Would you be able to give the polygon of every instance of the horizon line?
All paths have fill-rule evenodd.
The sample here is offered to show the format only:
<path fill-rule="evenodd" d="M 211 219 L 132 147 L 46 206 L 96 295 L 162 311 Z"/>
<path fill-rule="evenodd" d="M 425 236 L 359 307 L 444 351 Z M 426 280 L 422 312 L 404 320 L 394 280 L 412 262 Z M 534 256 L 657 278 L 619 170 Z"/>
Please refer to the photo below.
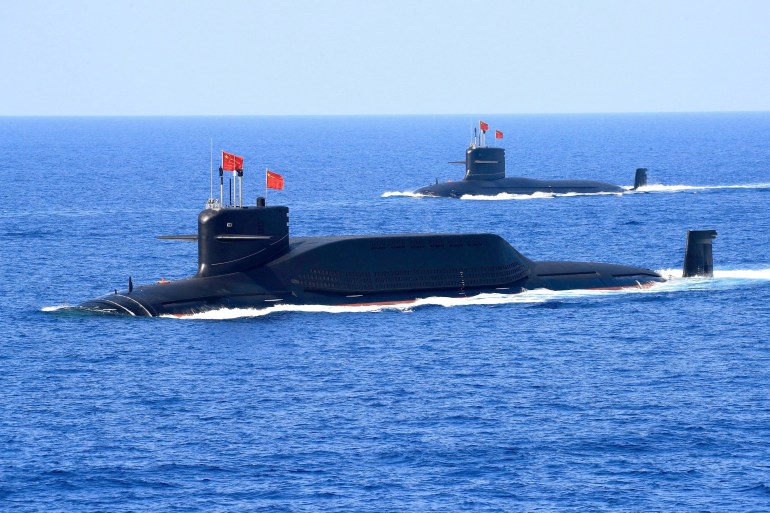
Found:
<path fill-rule="evenodd" d="M 202 117 L 215 118 L 288 117 L 439 117 L 462 116 L 565 116 L 596 115 L 654 115 L 677 114 L 731 114 L 770 113 L 770 110 L 700 110 L 684 111 L 601 111 L 591 112 L 587 111 L 567 112 L 520 112 L 488 113 L 373 113 L 339 114 L 328 113 L 324 114 L 0 114 L 0 118 L 155 118 L 198 118 Z"/>

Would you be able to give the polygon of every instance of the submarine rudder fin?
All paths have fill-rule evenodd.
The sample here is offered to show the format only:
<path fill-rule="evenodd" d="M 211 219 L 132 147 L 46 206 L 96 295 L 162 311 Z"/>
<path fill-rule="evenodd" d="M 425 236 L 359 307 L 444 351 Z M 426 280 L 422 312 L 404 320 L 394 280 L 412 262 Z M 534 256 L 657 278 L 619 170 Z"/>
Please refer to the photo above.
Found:
<path fill-rule="evenodd" d="M 632 190 L 636 190 L 647 185 L 647 168 L 638 168 L 636 169 L 634 185 Z"/>
<path fill-rule="evenodd" d="M 712 242 L 716 238 L 717 234 L 716 230 L 688 230 L 686 241 L 685 255 L 683 269 L 683 277 L 713 277 L 713 265 Z"/>

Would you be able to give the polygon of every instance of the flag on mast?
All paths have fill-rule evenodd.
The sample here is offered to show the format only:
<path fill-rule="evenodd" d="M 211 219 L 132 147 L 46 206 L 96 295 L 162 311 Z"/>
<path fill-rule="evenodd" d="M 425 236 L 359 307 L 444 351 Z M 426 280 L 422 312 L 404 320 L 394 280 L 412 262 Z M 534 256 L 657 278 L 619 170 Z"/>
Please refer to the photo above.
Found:
<path fill-rule="evenodd" d="M 484 121 L 480 121 L 479 124 L 480 129 L 484 132 L 485 132 L 489 129 L 489 125 L 485 122 Z"/>
<path fill-rule="evenodd" d="M 222 169 L 226 171 L 232 171 L 243 170 L 243 157 L 232 154 L 222 151 Z"/>
<path fill-rule="evenodd" d="M 503 139 L 503 132 L 498 130 L 495 130 L 495 138 L 498 139 Z"/>
<path fill-rule="evenodd" d="M 266 176 L 266 184 L 267 188 L 282 190 L 284 187 L 284 180 L 282 175 L 273 172 L 268 169 L 266 171 L 267 175 Z"/>

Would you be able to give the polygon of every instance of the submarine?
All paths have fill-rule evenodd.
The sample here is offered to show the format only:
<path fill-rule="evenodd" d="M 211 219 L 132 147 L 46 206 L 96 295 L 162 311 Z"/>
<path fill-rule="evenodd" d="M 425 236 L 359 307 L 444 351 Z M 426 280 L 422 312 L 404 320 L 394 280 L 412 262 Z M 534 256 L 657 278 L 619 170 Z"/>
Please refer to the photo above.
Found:
<path fill-rule="evenodd" d="M 580 193 L 584 194 L 599 193 L 619 193 L 628 192 L 625 188 L 609 183 L 598 181 L 570 179 L 544 180 L 521 177 L 506 177 L 505 164 L 505 151 L 502 147 L 486 146 L 484 134 L 480 137 L 474 136 L 466 152 L 464 161 L 449 162 L 452 164 L 465 164 L 465 174 L 462 180 L 433 184 L 416 190 L 416 194 L 432 197 L 446 197 L 459 198 L 465 195 L 484 196 L 494 196 L 504 193 L 522 195 L 530 195 L 536 193 Z M 647 168 L 637 168 L 632 191 L 647 185 Z"/>
<path fill-rule="evenodd" d="M 128 288 L 81 303 L 78 308 L 95 312 L 136 316 L 184 316 L 221 308 L 267 308 L 279 304 L 348 305 L 352 306 L 406 304 L 425 297 L 460 297 L 488 293 L 511 294 L 536 289 L 552 290 L 645 288 L 667 280 L 650 269 L 616 264 L 562 261 L 535 261 L 525 257 L 500 236 L 488 233 L 328 236 L 291 238 L 289 232 L 289 209 L 285 206 L 268 206 L 261 196 L 253 206 L 224 206 L 211 199 L 198 215 L 198 234 L 163 236 L 158 238 L 198 242 L 198 267 L 196 275 L 184 279 L 134 286 L 129 276 Z M 683 276 L 711 276 L 713 272 L 712 244 L 716 230 L 688 231 Z"/>

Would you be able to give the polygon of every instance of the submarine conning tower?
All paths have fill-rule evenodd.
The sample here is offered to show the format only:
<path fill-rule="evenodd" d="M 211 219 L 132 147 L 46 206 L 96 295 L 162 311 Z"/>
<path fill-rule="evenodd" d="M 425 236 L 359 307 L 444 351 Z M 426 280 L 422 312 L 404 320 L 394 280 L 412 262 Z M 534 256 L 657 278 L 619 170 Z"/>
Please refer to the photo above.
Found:
<path fill-rule="evenodd" d="M 465 180 L 496 180 L 505 178 L 505 151 L 503 148 L 471 145 L 466 151 L 466 169 Z"/>
<path fill-rule="evenodd" d="M 267 263 L 289 250 L 288 206 L 264 206 L 264 200 L 259 198 L 257 206 L 244 206 L 213 208 L 207 208 L 200 213 L 198 219 L 198 277 L 209 277 L 243 271 Z"/>

